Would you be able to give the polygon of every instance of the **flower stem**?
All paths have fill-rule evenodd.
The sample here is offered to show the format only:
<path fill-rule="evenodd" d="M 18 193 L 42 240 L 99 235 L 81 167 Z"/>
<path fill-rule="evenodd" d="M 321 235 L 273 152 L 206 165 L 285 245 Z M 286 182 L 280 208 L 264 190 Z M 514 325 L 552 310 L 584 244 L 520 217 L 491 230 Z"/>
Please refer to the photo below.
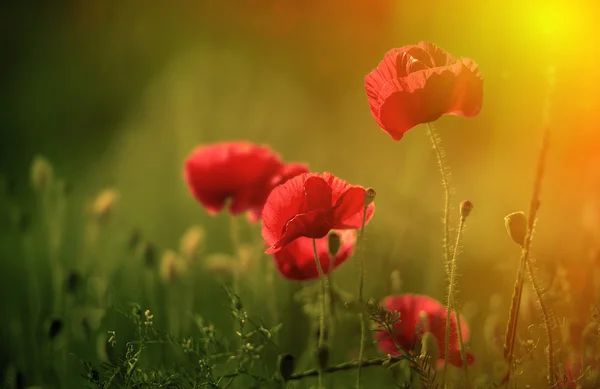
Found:
<path fill-rule="evenodd" d="M 444 204 L 444 215 L 443 219 L 444 235 L 443 241 L 444 251 L 445 267 L 447 275 L 450 276 L 450 235 L 449 231 L 450 215 L 449 217 L 450 209 L 450 192 L 449 175 L 450 177 L 449 169 L 445 161 L 444 152 L 441 145 L 441 141 L 434 128 L 432 123 L 427 123 L 427 131 L 436 154 L 438 166 L 441 176 L 445 199 Z"/>
<path fill-rule="evenodd" d="M 363 250 L 364 232 L 366 221 L 368 205 L 365 205 L 363 211 L 363 215 L 360 232 L 358 245 L 360 249 L 358 257 L 359 269 L 359 283 L 358 302 L 361 308 L 359 315 L 361 334 L 359 350 L 357 373 L 356 388 L 360 389 L 361 373 L 362 364 L 364 357 L 364 348 L 366 337 L 366 326 L 364 314 L 362 309 L 364 281 L 364 259 Z"/>
<path fill-rule="evenodd" d="M 320 299 L 320 309 L 319 332 L 318 345 L 319 351 L 323 346 L 324 342 L 325 328 L 325 307 L 326 285 L 326 279 L 323 273 L 322 267 L 318 255 L 316 239 L 313 238 L 313 248 L 315 260 L 319 276 L 321 288 Z M 318 381 L 318 387 L 322 389 L 322 368 L 319 368 Z"/>
<path fill-rule="evenodd" d="M 454 297 L 456 277 L 456 261 L 458 253 L 459 242 L 463 231 L 466 218 L 465 217 L 461 217 L 459 225 L 450 266 L 450 277 L 447 296 L 447 314 L 446 323 L 445 346 L 444 373 L 445 387 L 448 388 L 448 378 L 447 371 L 449 355 L 451 314 L 455 310 L 457 318 L 459 317 L 459 313 L 455 306 L 455 301 Z M 465 364 L 464 352 L 461 340 L 461 357 Z M 461 332 L 460 325 L 458 325 L 458 331 Z"/>
<path fill-rule="evenodd" d="M 230 216 L 230 235 L 232 242 L 234 250 L 237 263 L 232 273 L 233 277 L 232 288 L 234 294 L 239 295 L 239 281 L 240 275 L 239 273 L 241 264 L 240 255 L 240 249 L 241 243 L 239 231 L 239 227 L 238 222 L 236 216 Z"/>
<path fill-rule="evenodd" d="M 536 294 L 540 306 L 548 343 L 547 365 L 548 371 L 548 379 L 550 387 L 554 387 L 555 385 L 556 374 L 554 364 L 554 355 L 552 331 L 550 317 L 550 312 L 543 299 L 542 292 L 535 275 L 535 268 L 531 260 L 527 261 L 527 268 L 532 286 Z"/>
<path fill-rule="evenodd" d="M 504 356 L 508 366 L 508 371 L 502 382 L 507 386 L 509 381 L 516 337 L 516 331 L 524 279 L 524 270 L 529 260 L 531 248 L 531 244 L 540 203 L 540 199 L 541 185 L 544 174 L 546 157 L 548 149 L 550 131 L 547 125 L 544 131 L 542 146 L 540 150 L 531 203 L 528 218 L 527 231 L 522 248 L 520 263 L 511 304 L 505 337 L 504 352 Z M 549 348 L 553 348 L 550 343 Z M 550 365 L 548 370 L 552 370 Z"/>

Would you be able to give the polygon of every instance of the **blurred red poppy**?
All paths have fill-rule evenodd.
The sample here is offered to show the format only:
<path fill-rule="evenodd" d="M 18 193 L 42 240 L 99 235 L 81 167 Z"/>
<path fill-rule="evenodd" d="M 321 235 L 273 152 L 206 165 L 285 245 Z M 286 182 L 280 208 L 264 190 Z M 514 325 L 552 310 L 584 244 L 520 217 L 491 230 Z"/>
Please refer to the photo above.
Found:
<path fill-rule="evenodd" d="M 318 279 L 319 275 L 315 260 L 312 239 L 304 237 L 299 237 L 274 254 L 275 263 L 280 274 L 287 279 L 299 281 Z M 327 236 L 316 240 L 317 252 L 322 268 L 324 274 L 328 274 L 347 260 L 352 254 L 354 250 L 356 241 L 356 232 L 353 230 L 342 230 L 337 232 L 341 239 L 341 246 L 332 264 L 331 257 L 329 253 L 328 240 Z M 333 268 L 329 267 L 333 264 Z"/>
<path fill-rule="evenodd" d="M 224 208 L 229 199 L 229 211 L 233 215 L 248 211 L 251 222 L 259 220 L 266 200 L 272 189 L 295 175 L 309 171 L 306 165 L 300 164 L 285 165 L 281 160 L 279 155 L 266 146 L 256 145 L 249 142 L 228 142 L 198 147 L 185 162 L 184 175 L 190 191 L 195 198 L 203 205 L 210 214 L 216 214 Z"/>
<path fill-rule="evenodd" d="M 398 344 L 407 352 L 411 353 L 420 342 L 424 332 L 421 321 L 421 311 L 425 314 L 426 320 L 425 324 L 430 332 L 436 339 L 439 352 L 439 356 L 442 361 L 445 357 L 445 340 L 447 311 L 445 306 L 436 300 L 428 296 L 415 294 L 403 294 L 386 297 L 382 302 L 383 307 L 391 311 L 396 311 L 400 313 L 400 321 L 395 326 L 394 330 Z M 460 343 L 458 337 L 456 315 L 452 312 L 450 327 L 449 364 L 459 367 L 463 365 L 460 350 Z M 373 333 L 379 349 L 384 354 L 398 355 L 401 353 L 396 348 L 395 343 L 386 330 L 378 330 Z M 461 315 L 461 322 L 463 341 L 467 341 L 469 337 L 469 329 L 465 319 Z M 475 359 L 472 353 L 466 352 L 467 364 L 472 364 Z"/>
<path fill-rule="evenodd" d="M 586 381 L 586 373 L 591 373 L 598 370 L 600 366 L 594 356 L 583 357 L 581 354 L 575 353 L 565 360 L 563 364 L 563 373 L 562 377 L 559 377 L 559 381 L 558 388 L 580 388 L 582 383 Z"/>
<path fill-rule="evenodd" d="M 361 227 L 364 207 L 365 188 L 351 185 L 345 181 L 329 173 L 306 173 L 297 176 L 277 187 L 271 192 L 264 207 L 262 216 L 263 220 L 262 235 L 268 247 L 266 254 L 274 254 L 298 238 L 303 237 L 316 239 L 325 237 L 331 229 L 356 229 Z M 373 214 L 374 210 L 374 204 L 370 204 L 367 210 L 367 224 Z"/>
<path fill-rule="evenodd" d="M 412 45 L 390 50 L 379 65 L 365 79 L 365 87 L 372 114 L 381 128 L 395 140 L 400 140 L 407 131 L 419 124 L 433 122 L 445 114 L 449 114 L 467 117 L 474 117 L 481 111 L 483 96 L 483 79 L 476 63 L 468 58 L 457 59 L 432 43 L 420 42 L 417 46 Z"/>

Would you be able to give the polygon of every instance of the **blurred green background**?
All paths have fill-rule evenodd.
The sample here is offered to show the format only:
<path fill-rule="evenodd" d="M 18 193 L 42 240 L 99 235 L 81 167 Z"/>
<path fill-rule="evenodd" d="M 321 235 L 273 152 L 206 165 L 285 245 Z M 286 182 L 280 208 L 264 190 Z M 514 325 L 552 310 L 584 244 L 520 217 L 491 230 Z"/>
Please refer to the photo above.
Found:
<path fill-rule="evenodd" d="M 554 79 L 550 101 L 551 148 L 535 245 L 539 266 L 552 277 L 558 264 L 565 265 L 582 307 L 593 285 L 585 282 L 588 250 L 597 233 L 582 223 L 590 218 L 589 199 L 597 199 L 599 80 L 599 7 L 593 1 L 517 2 L 435 1 L 424 3 L 387 0 L 316 1 L 268 0 L 151 2 L 98 0 L 93 2 L 59 1 L 54 3 L 5 1 L 0 8 L 0 172 L 3 177 L 3 196 L 0 283 L 1 297 L 0 368 L 14 363 L 29 378 L 38 367 L 19 356 L 32 346 L 24 340 L 28 330 L 19 323 L 28 306 L 27 292 L 35 281 L 44 291 L 49 253 L 43 245 L 44 228 L 41 208 L 29 181 L 32 158 L 41 153 L 52 163 L 55 175 L 66 180 L 69 189 L 60 257 L 66 268 L 77 268 L 82 256 L 126 269 L 107 285 L 117 303 L 147 298 L 135 282 L 140 260 L 123 249 L 131 231 L 137 227 L 158 250 L 177 249 L 181 235 L 190 225 L 199 224 L 207 230 L 206 253 L 232 253 L 227 214 L 210 217 L 190 196 L 182 179 L 183 161 L 196 145 L 234 139 L 268 144 L 287 160 L 307 162 L 313 171 L 329 171 L 353 183 L 377 189 L 377 212 L 367 230 L 367 294 L 378 299 L 391 292 L 390 270 L 399 269 L 405 292 L 426 293 L 443 300 L 445 284 L 442 268 L 442 190 L 435 157 L 423 128 L 415 128 L 398 144 L 378 128 L 370 114 L 362 80 L 391 48 L 429 40 L 455 55 L 474 58 L 484 75 L 484 107 L 478 118 L 443 117 L 437 123 L 452 172 L 453 204 L 467 199 L 476 204 L 463 239 L 460 261 L 460 301 L 474 303 L 473 344 L 477 339 L 490 296 L 498 292 L 508 303 L 519 251 L 505 234 L 503 216 L 528 207 L 548 92 L 548 69 L 553 69 Z M 288 297 L 300 286 L 277 278 L 276 287 L 290 291 L 277 304 L 283 321 L 282 348 L 298 353 L 304 348 L 308 325 L 297 302 Z M 91 202 L 107 186 L 117 189 L 120 197 L 105 240 L 92 252 L 86 244 Z M 195 310 L 221 326 L 228 326 L 227 297 L 211 274 L 198 271 Z M 259 264 L 254 264 L 256 280 L 247 279 L 248 305 L 262 314 L 259 288 Z M 335 274 L 340 287 L 354 293 L 356 272 L 351 260 Z M 30 214 L 32 243 L 24 244 L 15 223 L 23 212 Z M 94 352 L 83 340 L 75 354 L 89 359 Z M 258 238 L 258 226 L 243 227 L 248 241 Z M 68 371 L 77 383 L 80 365 L 74 357 Z M 31 246 L 36 270 L 27 269 L 27 247 Z M 105 321 L 96 331 L 105 334 L 109 326 Z M 49 307 L 41 309 L 50 318 L 55 312 Z"/>

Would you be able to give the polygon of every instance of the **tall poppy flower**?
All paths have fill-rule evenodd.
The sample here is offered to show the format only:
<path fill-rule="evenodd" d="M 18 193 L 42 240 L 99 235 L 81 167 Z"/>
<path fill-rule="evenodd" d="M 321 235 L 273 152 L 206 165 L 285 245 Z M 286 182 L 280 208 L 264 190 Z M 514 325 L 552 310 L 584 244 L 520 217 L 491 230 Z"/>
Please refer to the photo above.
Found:
<path fill-rule="evenodd" d="M 428 296 L 415 294 L 403 294 L 386 297 L 382 302 L 382 306 L 391 311 L 400 312 L 400 322 L 396 323 L 394 330 L 395 342 L 385 330 L 379 329 L 374 332 L 374 337 L 381 352 L 386 354 L 397 355 L 401 354 L 396 347 L 396 342 L 407 352 L 411 353 L 420 342 L 424 332 L 421 315 L 423 311 L 425 318 L 425 324 L 429 331 L 435 338 L 439 352 L 439 357 L 442 362 L 445 357 L 445 339 L 447 312 L 446 307 L 436 300 Z M 448 363 L 457 367 L 462 367 L 462 361 L 458 336 L 458 327 L 455 313 L 451 313 L 449 359 Z M 461 328 L 464 341 L 469 338 L 469 329 L 465 319 L 461 316 Z M 468 365 L 474 362 L 474 355 L 468 352 L 466 354 Z"/>
<path fill-rule="evenodd" d="M 312 239 L 304 237 L 300 237 L 288 244 L 282 249 L 274 254 L 274 259 L 278 270 L 281 275 L 288 279 L 297 281 L 314 280 L 319 278 L 319 275 L 314 256 L 313 244 Z M 332 261 L 329 251 L 328 240 L 327 236 L 316 240 L 317 251 L 324 275 L 334 270 L 348 259 L 352 254 L 354 250 L 356 242 L 356 232 L 352 230 L 337 231 L 341 239 L 341 245 L 339 250 Z"/>
<path fill-rule="evenodd" d="M 432 43 L 421 42 L 417 45 L 412 45 L 393 49 L 387 52 L 382 62 L 365 79 L 365 87 L 372 115 L 382 129 L 398 142 L 407 131 L 419 124 L 433 122 L 445 114 L 473 117 L 481 111 L 483 96 L 483 79 L 477 64 L 469 58 L 457 59 Z"/>
<path fill-rule="evenodd" d="M 268 197 L 262 213 L 263 222 L 262 235 L 268 247 L 266 254 L 274 254 L 298 238 L 303 237 L 315 239 L 323 238 L 333 229 L 341 230 L 361 228 L 365 203 L 365 188 L 361 186 L 354 186 L 339 178 L 329 173 L 303 173 L 274 188 Z M 374 204 L 370 204 L 367 209 L 366 224 L 374 213 Z"/>
<path fill-rule="evenodd" d="M 221 211 L 230 199 L 229 210 L 232 215 L 249 212 L 250 221 L 257 221 L 260 217 L 265 202 L 271 190 L 295 175 L 308 171 L 307 167 L 302 164 L 293 164 L 287 165 L 281 161 L 279 155 L 266 146 L 253 144 L 249 142 L 226 142 L 196 148 L 186 161 L 184 168 L 184 176 L 191 193 L 206 209 L 211 214 L 215 214 Z"/>

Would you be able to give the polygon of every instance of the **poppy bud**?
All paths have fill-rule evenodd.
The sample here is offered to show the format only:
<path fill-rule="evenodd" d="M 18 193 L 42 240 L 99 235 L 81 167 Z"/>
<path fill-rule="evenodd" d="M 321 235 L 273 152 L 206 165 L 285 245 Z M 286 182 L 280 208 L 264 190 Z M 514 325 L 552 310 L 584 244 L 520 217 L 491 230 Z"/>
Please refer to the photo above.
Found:
<path fill-rule="evenodd" d="M 133 228 L 130 232 L 129 238 L 127 242 L 127 248 L 132 251 L 136 250 L 136 249 L 140 243 L 142 238 L 142 233 L 140 229 L 138 228 Z"/>
<path fill-rule="evenodd" d="M 172 282 L 182 274 L 184 270 L 184 264 L 174 251 L 168 249 L 163 255 L 161 261 L 160 274 L 165 282 Z"/>
<path fill-rule="evenodd" d="M 79 285 L 80 281 L 80 276 L 77 271 L 73 270 L 68 273 L 68 274 L 65 281 L 65 288 L 66 292 L 71 294 L 75 293 Z"/>
<path fill-rule="evenodd" d="M 428 357 L 430 362 L 435 363 L 438 361 L 440 352 L 437 341 L 434 335 L 429 332 L 425 332 L 421 339 L 421 353 L 420 355 L 421 359 Z"/>
<path fill-rule="evenodd" d="M 333 261 L 341 246 L 341 238 L 340 236 L 337 232 L 333 231 L 328 235 L 328 247 L 329 253 Z"/>
<path fill-rule="evenodd" d="M 525 241 L 525 237 L 527 233 L 527 218 L 524 213 L 519 211 L 520 212 L 515 212 L 508 215 L 504 218 L 507 231 L 509 235 L 513 241 L 523 247 Z"/>
<path fill-rule="evenodd" d="M 376 193 L 374 189 L 372 188 L 367 188 L 365 192 L 364 199 L 364 201 L 365 207 L 371 204 L 374 200 L 376 196 Z"/>
<path fill-rule="evenodd" d="M 328 346 L 324 344 L 317 348 L 317 360 L 320 371 L 326 369 L 327 365 L 328 365 L 330 352 Z"/>
<path fill-rule="evenodd" d="M 391 283 L 391 289 L 393 294 L 395 294 L 400 293 L 400 292 L 402 288 L 402 281 L 400 272 L 397 268 L 395 271 L 394 269 L 390 275 Z"/>
<path fill-rule="evenodd" d="M 43 191 L 52 183 L 53 179 L 53 169 L 51 165 L 46 158 L 40 156 L 36 156 L 32 164 L 31 169 L 30 177 L 32 186 L 39 191 Z"/>
<path fill-rule="evenodd" d="M 117 201 L 119 197 L 119 193 L 114 189 L 109 188 L 102 191 L 96 198 L 92 206 L 92 212 L 98 221 L 103 221 L 108 218 L 113 211 L 115 207 Z"/>
<path fill-rule="evenodd" d="M 462 219 L 466 219 L 469 215 L 471 211 L 473 208 L 473 204 L 469 201 L 462 201 L 460 204 L 460 214 Z"/>
<path fill-rule="evenodd" d="M 58 319 L 53 319 L 50 323 L 48 334 L 48 335 L 51 341 L 52 340 L 58 336 L 61 332 L 63 328 L 63 324 L 62 320 Z"/>
<path fill-rule="evenodd" d="M 144 245 L 143 252 L 143 257 L 144 263 L 147 267 L 151 268 L 155 265 L 156 261 L 156 250 L 155 246 L 151 243 L 147 241 Z"/>
<path fill-rule="evenodd" d="M 292 375 L 295 368 L 296 361 L 294 356 L 290 354 L 283 354 L 285 355 L 280 355 L 278 363 L 279 367 L 279 372 L 284 381 L 288 381 Z"/>
<path fill-rule="evenodd" d="M 180 252 L 186 259 L 191 260 L 195 259 L 198 255 L 203 249 L 204 242 L 205 238 L 205 231 L 202 227 L 198 226 L 193 226 L 187 229 L 181 238 L 180 243 Z"/>

